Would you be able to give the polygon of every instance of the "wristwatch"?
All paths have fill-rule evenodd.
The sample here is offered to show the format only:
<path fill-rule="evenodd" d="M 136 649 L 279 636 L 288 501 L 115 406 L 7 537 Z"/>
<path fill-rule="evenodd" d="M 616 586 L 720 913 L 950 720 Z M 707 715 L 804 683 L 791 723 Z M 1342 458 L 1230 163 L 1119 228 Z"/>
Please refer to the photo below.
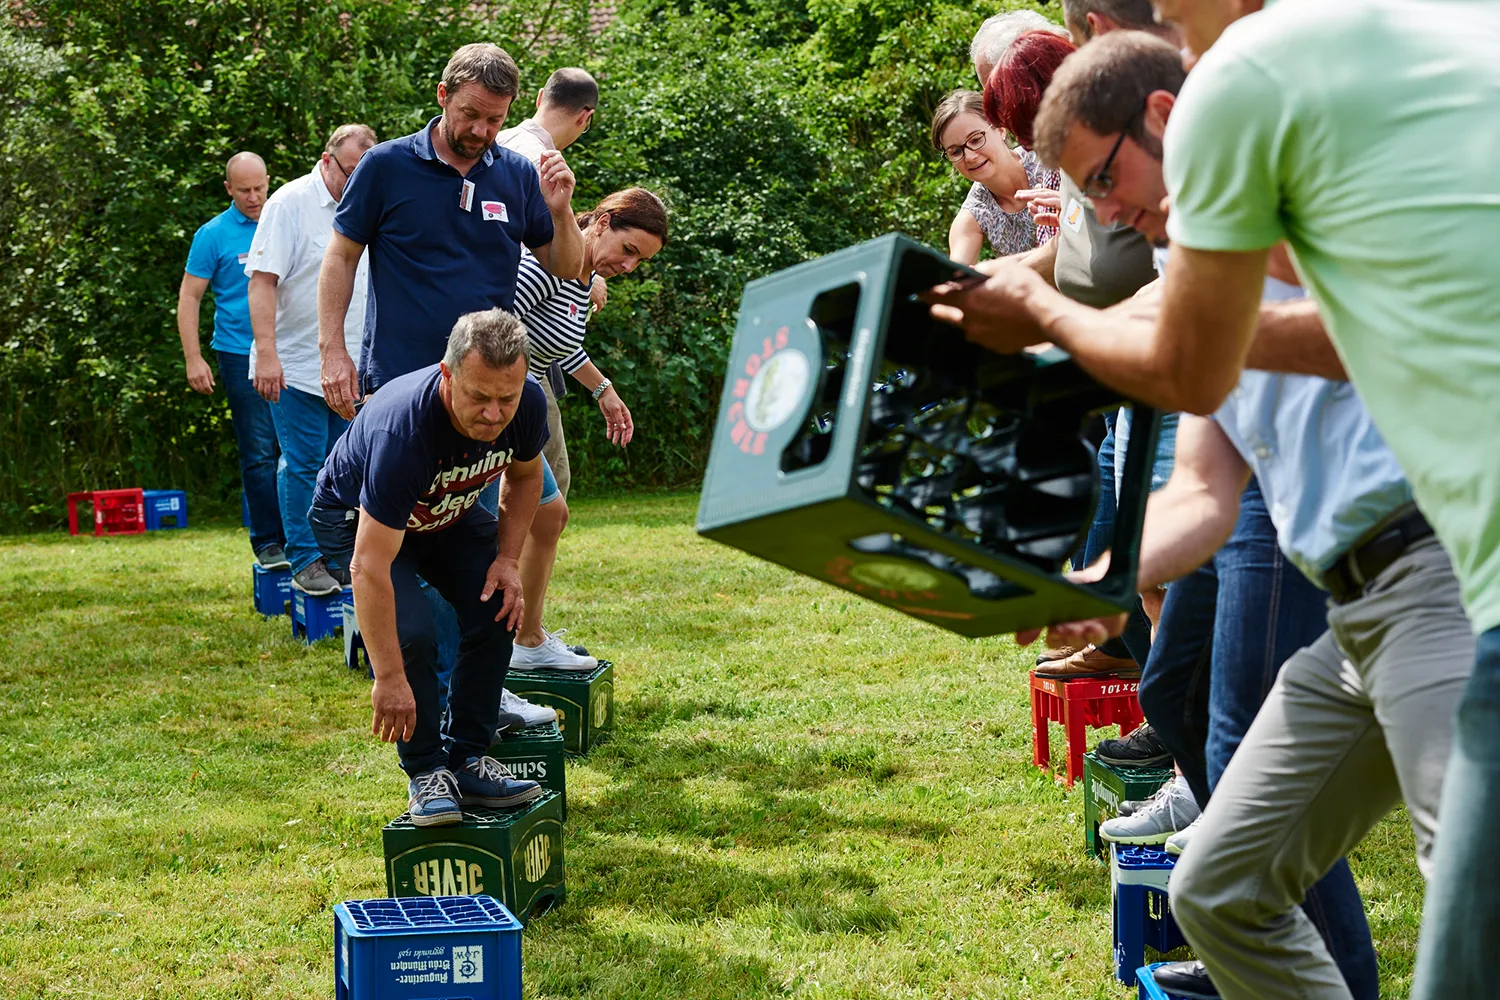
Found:
<path fill-rule="evenodd" d="M 611 387 L 612 383 L 610 379 L 604 378 L 598 386 L 593 390 L 592 395 L 593 400 L 597 402 L 605 390 Z"/>

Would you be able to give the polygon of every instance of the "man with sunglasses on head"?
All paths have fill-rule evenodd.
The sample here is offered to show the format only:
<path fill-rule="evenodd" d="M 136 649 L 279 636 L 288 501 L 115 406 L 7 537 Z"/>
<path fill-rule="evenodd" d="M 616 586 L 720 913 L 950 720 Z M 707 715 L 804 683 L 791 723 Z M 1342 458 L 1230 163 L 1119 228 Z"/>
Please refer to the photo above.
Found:
<path fill-rule="evenodd" d="M 356 165 L 377 140 L 374 130 L 363 124 L 345 124 L 333 130 L 313 171 L 284 185 L 265 203 L 244 270 L 249 279 L 249 311 L 254 340 L 248 371 L 255 390 L 268 402 L 282 456 L 277 471 L 277 487 L 293 586 L 311 595 L 336 594 L 349 580 L 346 566 L 330 565 L 314 539 L 307 517 L 318 472 L 348 422 L 328 407 L 321 392 L 317 300 L 318 275 L 338 205 Z M 355 292 L 344 321 L 343 344 L 351 357 L 358 356 L 364 323 L 368 255 L 361 255 L 355 278 Z"/>

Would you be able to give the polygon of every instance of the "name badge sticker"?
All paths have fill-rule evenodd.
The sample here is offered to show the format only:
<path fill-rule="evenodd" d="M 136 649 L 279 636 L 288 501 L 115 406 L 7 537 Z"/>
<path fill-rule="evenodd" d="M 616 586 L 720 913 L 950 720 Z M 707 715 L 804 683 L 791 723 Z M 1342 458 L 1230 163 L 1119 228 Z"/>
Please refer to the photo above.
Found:
<path fill-rule="evenodd" d="M 1063 220 L 1071 231 L 1078 232 L 1082 229 L 1083 206 L 1078 200 L 1070 198 Z"/>
<path fill-rule="evenodd" d="M 249 259 L 249 253 L 241 253 L 237 255 L 238 264 L 245 265 Z"/>
<path fill-rule="evenodd" d="M 487 200 L 482 203 L 482 220 L 490 220 L 508 222 L 508 214 L 506 206 L 502 201 Z"/>
<path fill-rule="evenodd" d="M 462 188 L 460 200 L 460 206 L 463 211 L 467 212 L 471 212 L 474 199 L 475 186 L 472 181 L 465 179 L 462 183 Z"/>

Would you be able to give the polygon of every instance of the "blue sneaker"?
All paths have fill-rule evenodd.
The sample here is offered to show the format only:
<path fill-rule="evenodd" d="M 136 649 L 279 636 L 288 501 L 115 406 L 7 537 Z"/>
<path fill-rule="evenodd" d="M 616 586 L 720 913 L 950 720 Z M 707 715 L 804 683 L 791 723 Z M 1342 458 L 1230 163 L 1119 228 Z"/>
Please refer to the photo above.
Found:
<path fill-rule="evenodd" d="M 460 823 L 463 817 L 459 801 L 458 789 L 454 773 L 445 767 L 414 776 L 409 782 L 409 819 L 416 826 L 440 826 Z"/>
<path fill-rule="evenodd" d="M 536 781 L 515 779 L 507 768 L 491 757 L 471 757 L 456 776 L 460 804 L 468 806 L 511 807 L 531 802 L 542 796 L 543 790 Z"/>

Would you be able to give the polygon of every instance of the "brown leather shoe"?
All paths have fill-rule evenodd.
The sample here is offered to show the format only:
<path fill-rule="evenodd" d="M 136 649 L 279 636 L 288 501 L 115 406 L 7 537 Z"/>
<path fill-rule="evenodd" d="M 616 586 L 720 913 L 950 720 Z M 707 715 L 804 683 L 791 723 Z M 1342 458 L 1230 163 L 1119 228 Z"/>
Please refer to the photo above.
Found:
<path fill-rule="evenodd" d="M 1139 678 L 1141 671 L 1133 659 L 1114 657 L 1090 645 L 1065 659 L 1040 665 L 1035 670 L 1036 676 L 1064 679 L 1101 676 L 1116 676 L 1124 678 Z"/>
<path fill-rule="evenodd" d="M 1080 647 L 1068 645 L 1056 648 L 1048 648 L 1036 656 L 1035 663 L 1039 666 L 1068 658 L 1080 651 Z"/>

